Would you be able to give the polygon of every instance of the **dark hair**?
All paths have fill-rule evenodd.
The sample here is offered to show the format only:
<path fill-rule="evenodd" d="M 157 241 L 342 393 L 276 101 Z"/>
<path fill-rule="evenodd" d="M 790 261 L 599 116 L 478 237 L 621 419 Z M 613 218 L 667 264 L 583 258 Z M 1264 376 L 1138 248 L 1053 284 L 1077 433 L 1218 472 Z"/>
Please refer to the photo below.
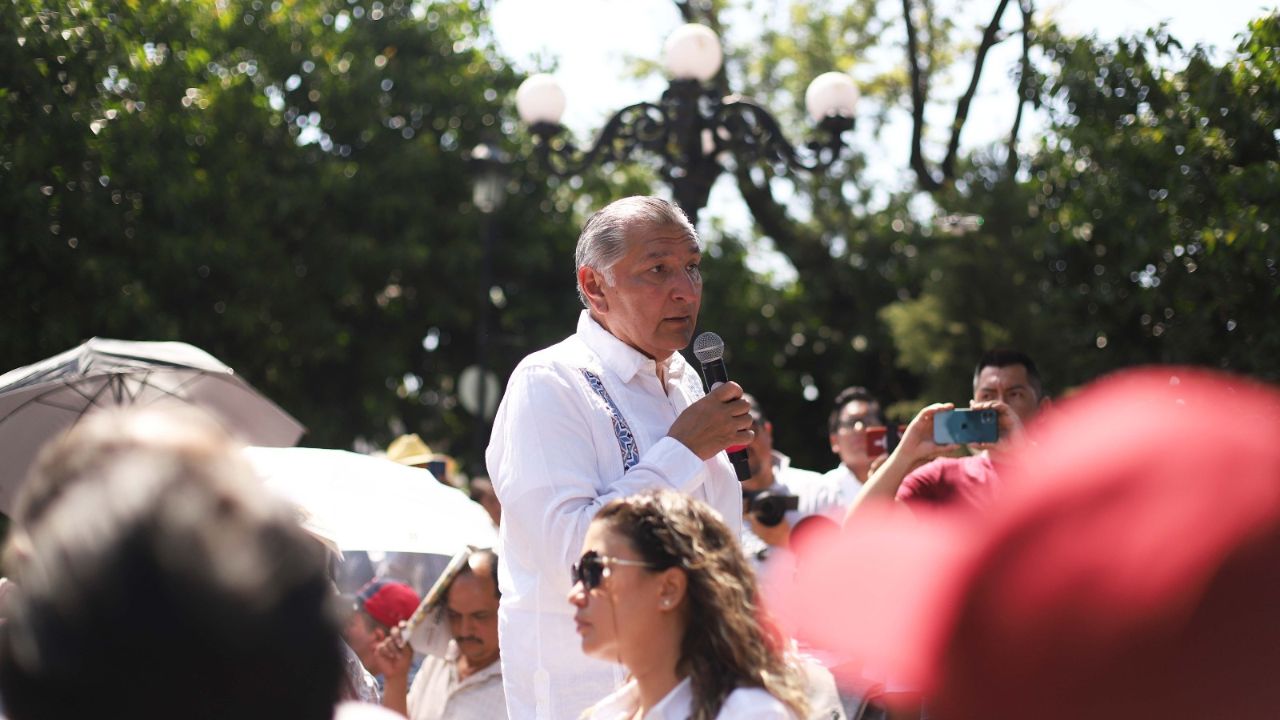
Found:
<path fill-rule="evenodd" d="M 41 455 L 48 462 L 91 450 L 97 442 L 114 437 L 96 463 L 77 465 L 77 472 L 35 472 L 33 492 L 43 499 L 18 530 L 26 543 L 12 570 L 21 589 L 0 639 L 0 688 L 8 715 L 15 720 L 81 718 L 103 713 L 127 718 L 265 719 L 286 716 L 318 720 L 331 719 L 343 672 L 343 654 L 323 548 L 301 530 L 290 511 L 266 494 L 229 439 L 207 436 L 165 414 L 147 410 L 149 420 L 138 422 L 139 414 L 109 413 L 87 418 L 54 447 L 67 452 Z M 146 438 L 166 423 L 195 441 L 184 444 Z"/>
<path fill-rule="evenodd" d="M 864 387 L 858 386 L 852 386 L 844 389 L 836 396 L 828 421 L 829 433 L 833 434 L 838 432 L 840 416 L 846 405 L 856 401 L 862 401 L 874 406 L 875 410 L 874 414 L 882 424 L 886 421 L 879 400 Z"/>
<path fill-rule="evenodd" d="M 743 554 L 740 545 L 716 513 L 707 506 L 676 491 L 651 491 L 610 502 L 594 518 L 629 540 L 636 552 L 656 569 L 682 568 L 687 578 L 687 616 L 677 671 L 690 678 L 694 696 L 692 720 L 710 720 L 716 716 L 728 695 L 738 687 L 761 687 L 790 707 L 798 718 L 807 715 L 801 678 L 783 659 L 783 639 L 759 604 L 755 575 Z"/>
<path fill-rule="evenodd" d="M 987 367 L 1003 368 L 1016 365 L 1020 365 L 1025 368 L 1031 388 L 1038 400 L 1044 398 L 1044 390 L 1041 376 L 1035 363 L 1026 353 L 1013 349 L 992 349 L 984 353 L 975 367 L 973 381 L 975 392 L 982 370 Z"/>

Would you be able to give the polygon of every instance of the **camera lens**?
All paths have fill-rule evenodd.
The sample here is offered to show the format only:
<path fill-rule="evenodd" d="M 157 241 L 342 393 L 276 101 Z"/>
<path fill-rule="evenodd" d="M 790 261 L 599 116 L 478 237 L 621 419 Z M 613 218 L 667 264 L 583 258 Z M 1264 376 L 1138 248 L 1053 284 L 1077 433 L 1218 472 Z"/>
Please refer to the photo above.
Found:
<path fill-rule="evenodd" d="M 750 511 L 761 525 L 768 527 L 774 527 L 780 524 L 784 519 L 787 511 L 798 509 L 799 500 L 797 496 L 766 491 L 752 498 L 749 507 Z"/>
<path fill-rule="evenodd" d="M 755 513 L 758 522 L 767 527 L 775 527 L 781 523 L 785 514 L 785 504 L 783 498 L 775 496 L 767 496 L 759 499 L 756 504 Z"/>

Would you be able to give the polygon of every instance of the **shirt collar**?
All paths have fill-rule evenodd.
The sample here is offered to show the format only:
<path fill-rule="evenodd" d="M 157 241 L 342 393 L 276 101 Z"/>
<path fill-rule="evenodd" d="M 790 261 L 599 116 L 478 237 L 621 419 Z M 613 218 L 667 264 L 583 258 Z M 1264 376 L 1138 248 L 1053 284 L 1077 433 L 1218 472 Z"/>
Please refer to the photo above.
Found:
<path fill-rule="evenodd" d="M 616 337 L 591 317 L 590 312 L 584 309 L 580 315 L 577 327 L 577 333 L 588 347 L 599 356 L 604 367 L 619 377 L 625 383 L 629 383 L 639 372 L 656 377 L 658 363 Z M 688 366 L 679 352 L 674 352 L 667 360 L 663 361 L 666 377 L 670 380 L 679 380 Z"/>
<path fill-rule="evenodd" d="M 785 471 L 790 468 L 791 462 L 790 457 L 775 450 L 772 453 L 772 463 L 775 473 L 779 473 Z"/>
<path fill-rule="evenodd" d="M 693 693 L 690 678 L 686 677 L 652 708 L 644 720 L 683 720 L 691 716 L 693 705 Z"/>
<path fill-rule="evenodd" d="M 693 704 L 693 693 L 690 678 L 686 677 L 678 684 L 644 716 L 644 720 L 685 720 L 691 715 Z M 594 709 L 590 716 L 610 720 L 632 717 L 639 706 L 638 686 L 633 678 L 602 701 Z"/>

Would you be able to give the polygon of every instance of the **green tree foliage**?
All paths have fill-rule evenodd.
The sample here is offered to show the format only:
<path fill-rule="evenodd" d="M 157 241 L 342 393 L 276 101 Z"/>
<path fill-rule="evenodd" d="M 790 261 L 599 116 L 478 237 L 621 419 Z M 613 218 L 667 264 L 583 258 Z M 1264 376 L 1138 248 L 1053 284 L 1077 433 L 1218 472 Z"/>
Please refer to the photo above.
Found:
<path fill-rule="evenodd" d="M 520 79 L 491 48 L 481 5 L 474 3 L 337 0 L 54 3 L 20 0 L 0 5 L 0 260 L 7 281 L 0 293 L 0 367 L 17 367 L 68 348 L 91 336 L 188 341 L 220 357 L 310 427 L 305 444 L 348 446 L 357 435 L 384 443 L 399 423 L 460 452 L 472 419 L 457 407 L 455 378 L 474 359 L 480 244 L 466 151 L 477 142 L 501 140 L 502 106 Z M 496 294 L 496 369 L 507 372 L 518 356 L 570 330 L 575 306 L 568 263 L 574 238 L 569 202 L 517 168 L 510 182 L 511 198 L 497 221 Z"/>
<path fill-rule="evenodd" d="M 500 142 L 517 159 L 532 155 L 508 105 L 519 78 L 493 49 L 482 3 L 389 0 L 193 0 L 189 2 L 11 1 L 0 5 L 0 160 L 0 369 L 31 363 L 93 336 L 190 341 L 218 355 L 310 427 L 309 445 L 349 446 L 357 436 L 382 444 L 403 426 L 466 457 L 474 420 L 458 407 L 456 377 L 476 357 L 478 312 L 491 312 L 491 367 L 504 379 L 520 357 L 571 332 L 577 309 L 569 260 L 581 218 L 615 196 L 648 190 L 652 166 L 626 164 L 561 183 L 524 161 L 511 166 L 508 203 L 497 216 L 492 294 L 480 287 L 481 220 L 471 202 L 467 150 L 480 141 Z M 826 175 L 785 174 L 745 163 L 729 167 L 758 224 L 753 238 L 709 226 L 703 325 L 727 338 L 732 375 L 760 397 L 774 420 L 777 444 L 806 468 L 831 465 L 824 424 L 830 398 L 846 384 L 864 384 L 907 413 L 926 401 L 966 399 L 973 359 L 994 343 L 1023 346 L 1040 360 L 1055 391 L 1136 362 L 1189 362 L 1276 378 L 1277 228 L 1280 19 L 1257 20 L 1225 62 L 1197 48 L 1186 51 L 1160 31 L 1121 41 L 1070 38 L 1046 27 L 1031 36 L 1035 71 L 1025 79 L 1027 98 L 1048 108 L 1048 127 L 1011 166 L 1001 147 L 960 158 L 958 177 L 927 197 L 867 182 L 858 144 Z M 852 58 L 889 58 L 880 72 L 857 71 L 865 99 L 859 130 L 877 142 L 886 117 L 909 104 L 910 85 L 896 6 L 871 0 L 678 2 L 685 15 L 719 29 L 732 12 L 787 13 L 759 41 L 730 44 L 721 87 L 754 96 L 779 116 L 792 140 L 804 139 L 803 86 L 826 69 L 850 70 Z M 926 0 L 913 1 L 925 85 L 970 61 L 971 37 Z M 797 279 L 783 282 L 760 271 L 760 250 L 780 252 Z M 973 227 L 938 219 L 952 212 L 983 220 Z"/>
<path fill-rule="evenodd" d="M 926 377 L 924 397 L 963 398 L 971 362 L 981 348 L 997 343 L 1020 344 L 1039 358 L 1055 389 L 1068 389 L 1117 368 L 1155 362 L 1207 365 L 1275 380 L 1280 376 L 1275 308 L 1280 300 L 1280 167 L 1276 131 L 1280 107 L 1280 15 L 1254 21 L 1227 63 L 1216 63 L 1203 48 L 1184 50 L 1161 30 L 1113 42 L 1063 37 L 1050 27 L 1039 39 L 1044 55 L 1042 85 L 1052 121 L 1035 152 L 1023 161 L 1024 176 L 1009 178 L 1001 171 L 1002 158 L 976 157 L 961 182 L 938 197 L 941 204 L 981 215 L 986 221 L 977 232 L 957 237 L 938 234 L 919 238 L 928 273 L 922 293 L 884 308 L 883 317 L 892 330 L 902 364 Z"/>
<path fill-rule="evenodd" d="M 830 464 L 823 423 L 829 399 L 846 384 L 865 384 L 893 404 L 903 418 L 935 399 L 964 402 L 971 392 L 972 364 L 984 349 L 1003 344 L 1024 348 L 1039 360 L 1053 391 L 1067 390 L 1120 367 L 1155 362 L 1209 365 L 1275 380 L 1278 238 L 1276 226 L 1278 76 L 1277 19 L 1274 15 L 1255 22 L 1225 63 L 1199 47 L 1186 51 L 1161 30 L 1121 40 L 1065 37 L 1051 27 L 1032 32 L 1027 99 L 1047 112 L 1047 125 L 1011 167 L 1004 147 L 986 148 L 959 162 L 959 177 L 928 197 L 922 214 L 919 193 L 873 187 L 861 180 L 864 162 L 856 146 L 829 175 L 775 175 L 766 168 L 737 168 L 738 181 L 760 230 L 797 270 L 795 284 L 766 288 L 750 271 L 733 281 L 748 291 L 717 295 L 703 315 L 719 327 L 742 329 L 734 355 L 735 375 L 760 396 L 775 419 L 777 443 L 808 467 Z M 790 15 L 755 45 L 730 49 L 728 72 L 738 90 L 759 98 L 782 118 L 794 139 L 806 133 L 801 104 L 804 83 L 822 68 L 848 69 L 849 59 L 894 53 L 901 22 L 874 2 L 787 2 Z M 929 2 L 917 2 L 925 77 L 967 70 L 966 37 Z M 888 108 L 906 106 L 905 64 L 870 76 L 862 90 L 876 111 L 858 121 L 878 128 Z M 726 238 L 744 260 L 759 241 Z"/>

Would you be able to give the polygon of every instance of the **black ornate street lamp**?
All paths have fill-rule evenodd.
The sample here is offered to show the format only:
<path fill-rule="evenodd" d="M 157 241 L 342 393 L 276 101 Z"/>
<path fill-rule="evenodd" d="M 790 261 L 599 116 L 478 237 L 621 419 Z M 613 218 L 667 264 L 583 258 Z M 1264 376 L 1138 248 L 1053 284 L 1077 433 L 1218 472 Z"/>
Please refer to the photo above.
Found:
<path fill-rule="evenodd" d="M 473 175 L 473 205 L 479 211 L 481 220 L 481 263 L 478 281 L 479 288 L 476 324 L 476 360 L 474 376 L 474 397 L 473 454 L 480 468 L 484 468 L 484 453 L 489 434 L 490 406 L 496 404 L 498 392 L 490 388 L 489 352 L 491 343 L 489 333 L 492 284 L 492 263 L 496 241 L 496 226 L 493 217 L 505 201 L 505 171 L 507 160 L 500 150 L 486 143 L 473 147 L 470 158 Z M 472 384 L 464 376 L 459 382 L 459 391 Z"/>
<path fill-rule="evenodd" d="M 664 64 L 672 80 L 658 103 L 642 102 L 623 108 L 609 119 L 593 146 L 583 151 L 561 135 L 565 95 L 552 76 L 540 74 L 529 77 L 517 90 L 517 111 L 538 140 L 536 151 L 543 166 L 556 176 L 574 176 L 596 163 L 625 160 L 639 149 L 659 158 L 664 179 L 669 183 L 676 201 L 696 224 L 698 211 L 704 207 L 715 179 L 724 171 L 722 156 L 728 154 L 740 163 L 769 163 L 779 170 L 825 171 L 839 158 L 844 148 L 842 134 L 853 127 L 858 93 L 851 76 L 831 71 L 814 78 L 806 93 L 806 108 L 819 127 L 816 139 L 797 147 L 786 139 L 776 119 L 760 105 L 740 96 L 720 97 L 707 82 L 719 72 L 723 56 L 718 38 L 709 27 L 687 23 L 673 32 L 664 45 Z"/>

